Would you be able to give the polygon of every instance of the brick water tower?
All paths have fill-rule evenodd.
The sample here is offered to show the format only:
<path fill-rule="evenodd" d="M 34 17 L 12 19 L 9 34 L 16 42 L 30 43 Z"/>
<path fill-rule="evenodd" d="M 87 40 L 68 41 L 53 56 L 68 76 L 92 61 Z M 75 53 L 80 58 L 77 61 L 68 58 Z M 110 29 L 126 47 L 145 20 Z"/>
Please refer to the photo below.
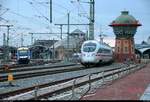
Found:
<path fill-rule="evenodd" d="M 134 36 L 136 32 L 138 26 L 142 26 L 141 25 L 133 16 L 129 15 L 129 12 L 127 11 L 122 11 L 120 16 L 115 19 L 109 26 L 113 27 L 113 30 L 116 36 L 115 47 L 115 58 L 117 62 L 122 62 L 126 60 L 131 60 L 136 61 L 135 52 L 134 40 Z"/>

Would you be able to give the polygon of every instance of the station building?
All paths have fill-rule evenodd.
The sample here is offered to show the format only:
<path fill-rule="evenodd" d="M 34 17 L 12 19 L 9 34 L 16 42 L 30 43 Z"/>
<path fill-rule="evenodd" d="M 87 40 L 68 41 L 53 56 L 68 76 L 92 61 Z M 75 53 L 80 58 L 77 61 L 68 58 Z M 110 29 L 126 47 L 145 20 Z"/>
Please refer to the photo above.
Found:
<path fill-rule="evenodd" d="M 51 49 L 49 49 L 52 45 L 58 41 L 59 40 L 36 40 L 32 46 L 30 46 L 30 49 L 32 53 L 32 59 L 50 59 L 52 57 L 52 53 Z"/>
<path fill-rule="evenodd" d="M 74 31 L 69 34 L 69 43 L 67 37 L 57 42 L 49 48 L 51 48 L 52 51 L 54 47 L 55 53 L 55 58 L 60 60 L 64 60 L 67 56 L 68 57 L 70 58 L 73 54 L 74 53 L 80 53 L 80 49 L 83 42 L 85 41 L 86 35 L 85 33 L 78 29 L 75 29 Z"/>
<path fill-rule="evenodd" d="M 52 59 L 54 58 L 60 60 L 64 60 L 65 57 L 66 59 L 66 55 L 69 57 L 71 57 L 73 53 L 80 52 L 81 44 L 82 46 L 83 41 L 85 41 L 85 33 L 78 29 L 75 29 L 74 31 L 69 34 L 69 50 L 68 47 L 68 42 L 67 37 L 63 39 L 58 41 L 59 40 L 36 40 L 32 46 L 30 46 L 30 47 L 32 54 L 32 58 L 35 59 Z"/>
<path fill-rule="evenodd" d="M 135 44 L 135 52 L 138 57 L 146 59 L 150 59 L 150 37 L 148 37 L 147 41 L 142 41 L 141 44 Z"/>
<path fill-rule="evenodd" d="M 6 48 L 9 49 L 9 59 L 15 59 L 16 57 L 17 48 L 12 46 L 7 46 L 3 47 L 5 46 L 0 46 L 0 60 L 4 59 L 4 52 Z"/>

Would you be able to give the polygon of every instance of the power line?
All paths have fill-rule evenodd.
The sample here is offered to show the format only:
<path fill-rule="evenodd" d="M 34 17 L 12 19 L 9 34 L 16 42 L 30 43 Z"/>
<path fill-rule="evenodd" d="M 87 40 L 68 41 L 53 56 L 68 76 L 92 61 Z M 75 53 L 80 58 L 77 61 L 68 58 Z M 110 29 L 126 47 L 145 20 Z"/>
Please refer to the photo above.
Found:
<path fill-rule="evenodd" d="M 32 2 L 28 2 L 39 14 L 49 22 L 51 21 L 47 18 L 47 17 L 42 14 L 44 13 L 42 13 L 34 6 Z M 35 1 L 36 0 L 34 0 L 34 1 Z"/>
<path fill-rule="evenodd" d="M 29 20 L 30 23 L 32 21 L 33 24 L 33 20 L 35 20 L 38 21 L 39 23 L 47 26 L 47 24 L 44 24 L 43 22 L 39 22 L 38 20 L 32 17 L 28 17 L 21 14 L 20 14 L 13 11 L 8 8 L 10 10 L 8 12 L 11 13 L 21 17 L 24 18 L 24 19 Z M 4 9 L 5 7 L 3 6 Z M 36 22 L 37 23 L 37 22 Z M 34 23 L 35 24 L 35 23 Z M 36 24 L 37 25 L 37 24 Z"/>
<path fill-rule="evenodd" d="M 48 21 L 50 20 L 46 17 L 42 15 L 44 14 L 41 14 L 41 12 L 34 7 L 33 4 L 34 3 L 26 0 L 24 1 L 26 1 L 33 6 L 36 11 L 40 13 L 42 16 L 43 17 Z M 53 2 L 53 5 L 57 5 L 57 6 L 62 8 L 66 10 L 70 10 L 69 9 L 63 6 L 58 4 L 59 3 Z M 43 5 L 44 3 L 48 4 L 50 2 L 42 2 L 42 3 L 35 1 L 37 0 L 31 0 L 34 1 L 39 4 L 45 7 L 45 5 Z M 72 18 L 75 20 L 76 20 L 73 16 Z M 54 8 L 54 10 L 55 10 L 55 9 Z M 57 9 L 57 11 L 58 11 L 58 10 Z M 71 9 L 71 11 L 72 11 L 72 10 Z M 63 14 L 64 14 L 64 13 L 63 12 Z"/>

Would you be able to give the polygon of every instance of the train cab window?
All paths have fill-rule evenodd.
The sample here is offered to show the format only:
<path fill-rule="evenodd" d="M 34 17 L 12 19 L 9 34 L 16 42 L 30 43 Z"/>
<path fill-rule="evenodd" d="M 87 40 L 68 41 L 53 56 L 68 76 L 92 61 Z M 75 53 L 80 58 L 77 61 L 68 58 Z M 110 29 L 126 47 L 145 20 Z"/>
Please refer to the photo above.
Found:
<path fill-rule="evenodd" d="M 94 43 L 88 43 L 83 46 L 83 51 L 86 52 L 91 52 L 95 51 L 96 47 L 96 44 Z"/>
<path fill-rule="evenodd" d="M 102 53 L 102 49 L 100 49 L 99 48 L 98 53 Z"/>
<path fill-rule="evenodd" d="M 26 56 L 28 53 L 28 51 L 26 50 L 21 50 L 23 51 L 19 51 L 19 55 L 22 56 Z"/>

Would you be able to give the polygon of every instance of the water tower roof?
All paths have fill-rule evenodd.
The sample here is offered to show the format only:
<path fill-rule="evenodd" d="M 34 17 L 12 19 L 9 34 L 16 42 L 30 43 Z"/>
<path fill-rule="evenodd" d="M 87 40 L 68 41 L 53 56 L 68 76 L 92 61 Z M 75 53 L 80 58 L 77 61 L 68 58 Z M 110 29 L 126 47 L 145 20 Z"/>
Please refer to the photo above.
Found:
<path fill-rule="evenodd" d="M 130 16 L 128 11 L 122 11 L 120 16 L 116 18 L 115 23 L 120 24 L 130 24 L 136 22 L 136 20 L 131 14 Z"/>
<path fill-rule="evenodd" d="M 128 25 L 140 26 L 142 24 L 138 24 L 140 23 L 131 15 L 130 16 L 128 11 L 122 11 L 120 16 L 115 19 L 110 26 L 127 26 L 125 25 L 129 26 Z"/>

